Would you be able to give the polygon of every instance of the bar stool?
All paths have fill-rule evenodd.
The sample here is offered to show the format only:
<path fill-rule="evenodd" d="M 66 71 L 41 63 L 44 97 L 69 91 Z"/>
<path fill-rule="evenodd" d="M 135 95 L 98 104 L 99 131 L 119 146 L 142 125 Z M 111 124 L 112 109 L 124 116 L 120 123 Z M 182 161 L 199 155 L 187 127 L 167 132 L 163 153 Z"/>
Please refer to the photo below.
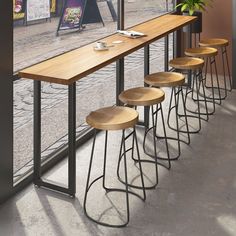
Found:
<path fill-rule="evenodd" d="M 185 104 L 184 96 L 182 86 L 185 82 L 185 78 L 183 74 L 174 72 L 157 72 L 159 73 L 155 73 L 145 76 L 145 80 L 144 78 L 145 83 L 152 87 L 159 87 L 157 88 L 167 87 L 171 88 L 171 95 L 169 104 L 169 108 L 168 112 L 167 121 L 168 126 L 172 129 L 170 122 L 171 111 L 175 108 L 175 120 L 176 128 L 173 129 L 176 131 L 177 138 L 172 137 L 168 136 L 167 139 L 174 140 L 178 141 L 178 155 L 175 157 L 170 157 L 171 160 L 177 160 L 179 157 L 181 153 L 180 142 L 183 142 L 187 144 L 190 144 L 190 136 L 186 111 Z M 182 100 L 183 111 L 185 115 L 185 120 L 186 130 L 184 130 L 180 129 L 179 124 L 178 113 L 180 102 L 180 95 Z M 186 133 L 188 138 L 187 142 L 183 140 L 180 139 L 180 133 Z M 158 137 L 161 137 L 159 136 L 155 135 Z"/>
<path fill-rule="evenodd" d="M 200 100 L 200 92 L 199 87 L 197 81 L 202 81 L 203 79 L 202 73 L 202 69 L 204 65 L 204 60 L 200 59 L 201 58 L 187 57 L 181 57 L 173 59 L 169 62 L 170 66 L 180 71 L 186 71 L 186 70 L 194 74 L 190 81 L 188 81 L 188 86 L 186 86 L 185 105 L 186 110 L 191 113 L 193 115 L 187 114 L 187 117 L 196 118 L 198 118 L 198 129 L 194 130 L 190 130 L 187 132 L 192 133 L 198 133 L 201 129 L 201 119 L 205 119 L 201 117 Z M 187 105 L 187 98 L 189 94 L 192 94 L 192 98 L 193 96 L 194 91 L 196 92 L 197 100 L 196 98 L 197 104 L 197 116 L 195 115 L 195 111 L 189 109 Z M 203 99 L 204 97 L 205 109 L 207 115 L 208 111 L 206 98 L 204 95 Z M 194 85 L 196 82 L 196 90 L 194 90 L 193 91 Z M 186 115 L 184 115 L 178 114 L 181 117 Z M 207 116 L 207 121 L 208 119 L 208 114 Z"/>
<path fill-rule="evenodd" d="M 227 39 L 217 38 L 208 38 L 210 39 L 206 39 L 200 40 L 199 45 L 203 47 L 212 47 L 219 48 L 221 52 L 222 64 L 223 68 L 224 82 L 224 88 L 219 88 L 222 90 L 224 90 L 224 96 L 220 98 L 224 100 L 227 96 L 227 91 L 232 91 L 232 78 L 229 66 L 229 62 L 228 58 L 227 47 L 229 46 L 229 42 Z M 228 77 L 228 81 L 229 83 L 227 88 L 227 86 L 226 69 L 227 71 Z"/>
<path fill-rule="evenodd" d="M 148 163 L 154 163 L 155 165 L 156 177 L 156 182 L 154 185 L 150 186 L 145 186 L 146 189 L 150 189 L 155 188 L 158 183 L 158 164 L 162 165 L 162 166 L 167 168 L 170 169 L 171 165 L 169 155 L 168 142 L 167 142 L 165 126 L 164 117 L 161 103 L 164 99 L 165 98 L 165 94 L 163 90 L 155 88 L 143 87 L 139 87 L 137 88 L 133 88 L 122 92 L 119 96 L 119 100 L 126 105 L 133 106 L 136 110 L 138 105 L 139 106 L 146 106 L 151 107 L 152 121 L 152 127 L 149 128 L 145 130 L 145 133 L 144 138 L 151 130 L 153 131 L 152 136 L 153 134 L 153 144 L 154 156 L 153 154 L 154 161 L 152 160 L 147 160 L 142 159 L 141 162 Z M 164 133 L 167 156 L 166 160 L 168 161 L 168 166 L 166 166 L 162 163 L 158 163 L 157 159 L 158 159 L 157 155 L 156 138 L 155 132 L 156 132 L 157 119 L 158 111 L 160 111 L 162 119 L 162 122 Z M 136 163 L 139 160 L 133 159 Z M 144 141 L 143 144 L 144 149 L 145 149 L 144 145 Z"/>
<path fill-rule="evenodd" d="M 202 86 L 203 94 L 203 95 L 207 100 L 208 98 L 207 102 L 212 102 L 213 104 L 213 110 L 212 112 L 208 112 L 208 114 L 204 113 L 200 114 L 206 115 L 210 115 L 214 114 L 215 110 L 216 100 L 217 99 L 221 101 L 221 95 L 219 81 L 216 63 L 216 57 L 219 51 L 215 48 L 207 47 L 199 47 L 197 48 L 189 48 L 185 50 L 185 55 L 193 57 L 196 57 L 203 58 L 205 62 L 204 68 L 205 66 L 205 74 L 203 80 L 195 81 L 200 83 L 199 84 L 199 88 L 200 90 Z M 208 66 L 209 64 L 211 81 L 212 94 L 212 98 L 208 96 L 206 96 L 205 89 L 206 82 L 207 76 Z M 214 65 L 216 81 L 217 83 L 218 94 L 218 98 L 215 97 L 214 81 L 213 76 L 213 65 Z M 193 98 L 194 102 L 195 101 L 197 100 Z M 204 101 L 202 98 L 200 101 Z"/>
<path fill-rule="evenodd" d="M 126 226 L 129 222 L 130 215 L 129 204 L 129 194 L 132 194 L 138 197 L 144 201 L 146 198 L 142 168 L 140 160 L 140 156 L 138 146 L 136 133 L 135 126 L 138 120 L 138 112 L 131 108 L 116 106 L 118 107 L 112 106 L 114 107 L 105 107 L 90 113 L 86 118 L 86 122 L 95 129 L 93 141 L 90 161 L 87 180 L 85 192 L 84 205 L 84 211 L 86 216 L 91 220 L 96 223 L 104 226 L 115 227 L 122 227 Z M 119 224 L 111 224 L 106 222 L 102 222 L 96 219 L 88 214 L 86 205 L 87 203 L 87 196 L 89 191 L 94 183 L 100 179 L 102 179 L 102 185 L 106 192 L 122 192 L 126 193 L 126 219 L 125 223 Z M 106 166 L 107 152 L 108 132 L 113 130 L 122 130 L 122 138 L 120 150 L 124 149 L 120 154 L 124 159 L 125 188 L 126 189 L 110 188 L 106 187 Z M 133 137 L 136 148 L 137 154 L 137 158 L 139 165 L 139 169 L 141 178 L 143 197 L 134 192 L 130 191 L 128 188 L 128 179 L 126 153 L 133 149 L 126 149 L 126 140 L 133 136 Z M 97 130 L 104 130 L 105 132 L 104 160 L 103 167 L 103 174 L 90 182 L 90 178 L 92 167 L 96 138 Z M 130 134 L 126 135 L 125 131 L 130 128 L 134 129 Z M 119 159 L 121 158 L 119 155 Z"/>

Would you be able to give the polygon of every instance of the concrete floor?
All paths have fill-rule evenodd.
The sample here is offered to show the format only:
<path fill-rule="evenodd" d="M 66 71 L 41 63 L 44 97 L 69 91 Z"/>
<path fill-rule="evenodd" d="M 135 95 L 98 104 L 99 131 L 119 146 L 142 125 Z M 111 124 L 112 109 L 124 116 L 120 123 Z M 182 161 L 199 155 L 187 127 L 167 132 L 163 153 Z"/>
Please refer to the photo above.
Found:
<path fill-rule="evenodd" d="M 126 228 L 115 229 L 99 226 L 93 223 L 84 216 L 83 203 L 86 178 L 91 147 L 91 140 L 77 150 L 77 193 L 75 199 L 43 189 L 37 189 L 32 184 L 0 207 L 0 236 L 47 235 L 67 236 L 80 235 L 120 235 L 185 236 L 236 236 L 236 154 L 236 124 L 235 120 L 236 114 L 236 90 L 228 96 L 221 106 L 218 106 L 215 115 L 210 118 L 209 122 L 204 122 L 202 130 L 199 134 L 191 136 L 191 146 L 182 145 L 182 153 L 180 159 L 174 162 L 170 171 L 159 167 L 159 184 L 157 188 L 147 192 L 147 201 L 143 202 L 135 197 L 130 196 L 131 222 Z M 105 195 L 100 182 L 92 188 L 88 200 L 88 211 L 95 217 L 115 223 L 121 222 L 125 217 L 123 200 L 125 200 L 123 194 L 113 194 Z M 119 133 L 111 132 L 110 148 L 108 162 L 107 185 L 114 186 L 118 184 L 114 172 L 117 159 L 113 154 L 118 153 Z M 65 160 L 44 176 L 52 180 L 66 183 L 67 177 L 67 161 Z M 101 173 L 102 151 L 104 136 L 99 134 L 93 174 L 97 176 Z M 144 168 L 146 185 L 154 181 L 154 167 L 147 164 Z M 137 168 L 129 161 L 130 179 L 137 175 Z M 138 138 L 142 136 L 142 130 L 138 128 Z M 142 157 L 146 156 L 142 153 Z"/>

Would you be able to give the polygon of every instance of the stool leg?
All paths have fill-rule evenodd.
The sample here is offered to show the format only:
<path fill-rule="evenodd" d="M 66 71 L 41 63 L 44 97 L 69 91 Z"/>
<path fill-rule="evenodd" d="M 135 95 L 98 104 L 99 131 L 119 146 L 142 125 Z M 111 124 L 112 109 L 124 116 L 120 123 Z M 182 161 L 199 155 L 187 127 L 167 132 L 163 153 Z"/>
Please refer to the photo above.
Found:
<path fill-rule="evenodd" d="M 213 73 L 212 64 L 210 60 L 210 74 L 211 78 L 212 90 L 213 101 L 214 107 L 214 113 L 215 111 L 215 105 L 219 103 L 216 103 L 217 98 L 215 96 L 215 90 L 213 77 Z"/>
<path fill-rule="evenodd" d="M 211 86 L 208 86 L 205 84 L 206 89 L 207 88 L 211 88 L 212 90 L 212 94 L 214 98 L 215 104 L 219 104 L 219 105 L 221 104 L 221 100 L 226 98 L 226 93 L 224 97 L 223 98 L 221 94 L 221 90 L 222 88 L 220 86 L 218 74 L 216 63 L 216 59 L 215 57 L 211 57 L 210 60 L 210 68 L 211 82 Z M 212 66 L 214 63 L 214 67 L 216 80 L 217 85 L 215 86 L 214 87 L 213 76 L 213 70 Z M 217 89 L 218 91 L 218 95 L 219 93 L 218 97 L 215 97 L 215 94 L 214 89 Z M 216 103 L 216 100 L 219 100 L 219 103 Z M 210 99 L 212 98 L 208 97 L 206 97 Z M 208 102 L 210 102 L 209 100 Z M 207 71 L 206 72 L 207 74 Z M 224 80 L 225 82 L 225 79 Z"/>
<path fill-rule="evenodd" d="M 152 105 L 151 107 L 152 114 L 152 118 L 153 134 L 153 146 L 154 150 L 155 162 L 156 180 L 156 184 L 158 184 L 158 174 L 157 159 L 157 155 L 156 140 L 156 133 L 157 117 L 157 108 L 156 111 L 156 120 L 154 117 L 154 110 Z"/>
<path fill-rule="evenodd" d="M 146 199 L 145 185 L 144 184 L 143 172 L 142 168 L 140 155 L 138 143 L 136 131 L 136 129 L 134 126 L 134 132 L 133 134 L 136 146 L 138 160 L 140 172 L 142 187 L 144 199 L 143 197 L 144 202 Z M 156 166 L 156 182 L 158 185 L 158 172 L 157 163 Z"/>
<path fill-rule="evenodd" d="M 198 115 L 196 116 L 187 114 L 187 116 L 193 118 L 197 118 L 198 120 L 199 125 L 198 129 L 193 131 L 189 131 L 189 133 L 198 133 L 201 129 L 201 121 L 202 117 L 201 116 L 200 105 L 199 92 L 200 94 L 199 87 L 197 82 L 199 79 L 199 77 L 200 73 L 196 71 L 194 72 L 193 81 L 193 86 L 190 90 L 188 89 L 190 88 L 186 87 L 185 101 L 185 105 L 186 111 L 190 112 L 191 113 Z M 189 110 L 187 107 L 187 98 L 189 94 L 194 92 L 193 90 L 195 86 L 194 85 L 196 82 L 196 99 L 194 99 L 192 100 L 197 102 L 197 112 Z"/>
<path fill-rule="evenodd" d="M 171 167 L 170 153 L 169 152 L 168 139 L 167 137 L 165 124 L 163 111 L 162 106 L 162 104 L 160 104 L 160 108 L 161 112 L 162 121 L 164 136 L 166 147 L 167 156 L 168 162 L 168 169 L 172 168 Z"/>
<path fill-rule="evenodd" d="M 183 89 L 181 85 L 180 90 L 181 88 L 181 95 L 183 106 L 184 115 L 185 119 L 186 126 L 186 130 L 188 138 L 188 140 L 187 144 L 190 144 L 190 136 L 189 127 L 187 115 L 185 104 L 184 97 Z"/>
<path fill-rule="evenodd" d="M 201 130 L 201 116 L 200 111 L 201 113 L 200 108 L 199 93 L 200 91 L 199 92 L 199 87 L 197 82 L 196 80 L 196 84 L 197 98 L 198 112 L 199 126 L 199 130 Z M 195 80 L 199 79 L 199 76 L 194 77 L 197 79 Z"/>
<path fill-rule="evenodd" d="M 213 109 L 212 114 L 216 113 L 215 112 L 216 107 L 215 92 L 214 88 L 213 75 L 212 68 L 210 65 L 210 72 L 211 82 L 212 96 Z M 210 64 L 211 63 L 207 57 L 207 65 L 209 61 Z M 207 77 L 207 66 L 206 68 L 206 73 L 205 71 Z M 206 88 L 208 87 L 206 86 L 205 86 Z"/>
<path fill-rule="evenodd" d="M 129 186 L 127 187 L 132 187 L 134 188 L 143 190 L 143 198 L 142 198 L 139 196 L 144 202 L 146 199 L 146 194 L 145 189 L 147 189 L 144 184 L 143 174 L 141 162 L 143 162 L 140 157 L 140 154 L 138 145 L 136 131 L 136 129 L 135 126 L 131 134 L 130 133 L 127 137 L 122 138 L 120 149 L 118 162 L 117 169 L 117 176 L 120 182 L 126 185 L 126 184 Z M 140 186 L 134 185 L 124 182 L 120 176 L 119 169 L 120 171 L 120 165 L 122 158 L 124 155 L 126 153 L 131 150 L 131 156 L 135 163 L 135 164 L 138 163 L 140 172 L 141 182 L 142 185 Z M 126 150 L 125 153 L 122 154 L 122 148 L 125 144 L 125 140 L 131 136 L 129 135 L 132 135 L 132 146 L 131 148 Z M 137 159 L 134 158 L 134 149 L 136 145 L 137 155 Z M 132 192 L 128 192 L 130 193 L 135 195 L 136 194 Z"/>
<path fill-rule="evenodd" d="M 217 68 L 216 63 L 215 57 L 214 56 L 213 64 L 214 64 L 216 76 L 218 89 L 219 95 L 219 99 L 218 99 L 220 104 L 221 104 L 221 100 L 225 98 L 222 98 L 220 88 L 219 80 Z"/>
<path fill-rule="evenodd" d="M 179 124 L 178 115 L 178 102 L 176 101 L 180 100 L 176 98 L 176 89 L 174 86 L 174 91 L 175 97 L 174 95 L 175 107 L 176 125 L 177 134 L 178 146 L 178 155 L 176 159 L 178 159 L 181 153 L 180 140 Z"/>
<path fill-rule="evenodd" d="M 90 178 L 92 166 L 93 159 L 94 153 L 95 144 L 96 140 L 96 133 L 97 133 L 95 129 L 93 141 L 91 154 L 90 159 L 88 174 L 87 179 L 85 191 L 84 204 L 83 203 L 84 207 L 84 211 L 86 216 L 93 221 L 96 222 L 96 221 L 93 220 L 95 219 L 93 219 L 88 215 L 86 207 L 87 200 L 87 196 L 89 189 L 91 186 L 90 182 Z"/>
<path fill-rule="evenodd" d="M 172 129 L 172 127 L 170 125 L 170 117 L 171 111 L 174 107 L 175 106 L 172 107 L 173 100 L 174 90 L 173 88 L 172 88 L 170 100 L 169 105 L 168 114 L 167 119 L 167 123 L 169 128 Z"/>
<path fill-rule="evenodd" d="M 125 192 L 126 194 L 126 213 L 127 211 L 126 221 L 124 224 L 118 225 L 114 225 L 101 223 L 106 226 L 113 227 L 122 227 L 126 226 L 129 222 L 130 217 L 129 202 L 129 193 L 133 194 L 141 198 L 140 196 L 135 193 L 129 191 L 128 188 L 128 183 L 127 164 L 126 153 L 125 136 L 125 130 L 122 131 L 121 149 L 121 151 L 123 146 L 123 150 L 124 156 L 123 154 L 124 160 L 124 164 L 125 182 L 124 181 L 125 189 L 109 188 L 105 187 L 105 177 L 106 171 L 105 173 L 107 154 L 107 140 L 108 136 L 107 135 L 107 130 L 106 133 L 105 142 L 104 161 L 104 167 L 103 171 L 104 179 L 103 177 L 104 183 L 103 181 L 103 186 L 106 191 L 107 192 L 116 191 L 121 192 Z M 119 159 L 120 161 L 120 157 L 119 155 Z M 118 163 L 119 165 L 119 160 Z"/>
<path fill-rule="evenodd" d="M 127 223 L 125 224 L 128 224 L 130 216 L 129 207 L 129 196 L 128 192 L 129 194 L 128 187 L 128 181 L 127 166 L 126 152 L 125 137 L 125 130 L 123 130 L 122 135 L 122 139 L 124 139 L 123 144 L 124 160 L 124 164 L 125 180 L 126 195 L 126 199 L 127 213 Z"/>
<path fill-rule="evenodd" d="M 180 139 L 178 140 L 177 138 L 167 137 L 167 139 L 175 140 L 178 141 L 182 142 L 186 144 L 189 144 L 190 142 L 190 137 L 189 133 L 191 133 L 189 130 L 189 125 L 188 125 L 186 109 L 185 102 L 186 104 L 185 99 L 183 93 L 182 86 L 181 89 L 178 88 L 177 92 L 176 89 L 172 88 L 172 92 L 170 101 L 169 106 L 167 121 L 168 127 L 176 132 L 182 133 L 186 133 L 188 135 L 188 139 L 187 143 L 185 140 Z M 177 130 L 176 126 L 174 129 L 170 124 L 170 118 L 172 109 L 175 109 L 173 108 L 177 109 L 177 118 L 181 117 L 185 117 L 186 125 L 186 131 L 182 130 Z M 180 97 L 179 99 L 180 94 L 181 94 L 184 110 L 184 114 L 179 114 L 179 105 Z M 177 103 L 174 102 L 174 104 L 172 107 L 173 100 L 173 96 L 177 97 Z M 186 91 L 188 94 L 187 88 Z M 172 158 L 171 159 L 172 161 Z"/>
<path fill-rule="evenodd" d="M 227 49 L 225 46 L 225 51 L 226 61 L 228 72 L 229 79 L 230 85 L 229 91 L 232 91 L 232 78 L 229 65 L 228 54 Z"/>
<path fill-rule="evenodd" d="M 105 141 L 104 154 L 104 158 L 103 173 L 103 187 L 106 191 L 107 193 L 108 189 L 109 188 L 106 188 L 105 184 L 106 180 L 105 182 L 106 177 L 105 179 L 106 175 L 106 166 L 107 152 L 107 147 L 108 135 L 108 131 L 106 131 L 105 134 Z"/>
<path fill-rule="evenodd" d="M 205 105 L 205 109 L 206 111 L 205 113 L 201 113 L 201 114 L 206 116 L 207 117 L 206 120 L 207 121 L 209 120 L 209 116 L 208 107 L 206 96 L 205 89 L 203 82 L 204 78 L 203 77 L 202 71 L 200 72 L 199 81 L 199 90 L 200 90 L 202 86 L 203 97 L 204 98 L 199 101 L 203 101 Z"/>
<path fill-rule="evenodd" d="M 183 142 L 188 145 L 189 143 L 190 145 L 190 135 L 191 131 L 190 133 L 189 128 L 188 120 L 187 116 L 188 118 L 185 102 L 186 104 L 185 99 L 182 86 L 180 86 L 177 91 L 178 95 L 177 103 L 179 104 L 179 96 L 181 96 L 182 103 L 183 107 L 183 110 L 184 114 L 183 115 L 179 114 L 178 108 L 177 111 L 178 117 L 185 117 L 185 120 L 186 130 L 179 130 L 180 133 L 186 133 L 188 137 L 187 138 L 188 141 L 187 142 L 182 140 L 179 141 Z M 173 129 L 172 127 L 171 129 Z"/>
<path fill-rule="evenodd" d="M 170 157 L 171 160 L 177 160 L 179 157 L 181 153 L 180 148 L 180 141 L 183 141 L 181 140 L 180 139 L 179 127 L 178 114 L 178 106 L 177 101 L 178 99 L 176 97 L 177 95 L 175 87 L 172 88 L 171 96 L 170 100 L 168 113 L 167 120 L 168 127 L 172 130 L 174 130 L 176 133 L 177 138 L 172 137 L 168 137 L 168 139 L 177 141 L 178 145 L 178 153 L 176 157 Z M 176 128 L 173 128 L 170 124 L 170 117 L 172 109 L 175 109 L 175 122 Z M 174 104 L 172 107 L 172 103 Z M 174 100 L 173 98 L 174 96 Z"/>
<path fill-rule="evenodd" d="M 223 69 L 224 82 L 225 96 L 226 98 L 227 96 L 227 90 L 226 75 L 225 61 L 224 56 L 225 48 L 221 48 L 222 63 Z"/>
<path fill-rule="evenodd" d="M 171 167 L 170 161 L 170 156 L 169 151 L 168 144 L 165 126 L 164 117 L 161 104 L 159 108 L 159 104 L 156 105 L 156 109 L 154 112 L 154 106 L 151 106 L 152 118 L 152 127 L 146 130 L 145 133 L 143 143 L 143 147 L 144 153 L 153 158 L 154 160 L 155 158 L 155 162 L 148 160 L 142 160 L 142 161 L 151 163 L 155 163 L 156 167 L 156 174 L 158 178 L 157 165 L 160 165 L 164 167 L 165 168 L 170 169 Z M 162 157 L 158 156 L 156 146 L 156 139 L 165 139 L 166 149 L 167 154 L 167 158 Z M 153 139 L 154 155 L 151 154 L 146 151 L 146 147 L 145 142 L 146 144 L 146 139 L 148 132 L 152 129 L 153 131 L 153 135 L 152 133 Z M 163 128 L 164 136 L 158 136 L 157 133 L 157 121 L 158 113 L 159 109 L 161 112 L 161 116 Z M 163 160 L 168 161 L 168 166 L 161 162 L 156 161 L 158 160 Z"/>

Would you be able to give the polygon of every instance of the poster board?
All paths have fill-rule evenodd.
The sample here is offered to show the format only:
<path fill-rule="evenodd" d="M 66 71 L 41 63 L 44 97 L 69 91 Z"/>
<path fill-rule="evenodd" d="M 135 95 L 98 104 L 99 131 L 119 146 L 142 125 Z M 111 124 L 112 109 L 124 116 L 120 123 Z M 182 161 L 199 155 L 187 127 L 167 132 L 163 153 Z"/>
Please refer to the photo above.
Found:
<path fill-rule="evenodd" d="M 63 8 L 63 12 L 61 16 L 57 30 L 57 34 L 58 36 L 58 31 L 63 30 L 80 28 L 82 24 L 82 19 L 84 14 L 84 10 L 86 5 L 87 0 L 66 0 Z"/>
<path fill-rule="evenodd" d="M 25 18 L 26 2 L 28 0 L 13 0 L 13 19 L 16 20 L 20 20 Z M 50 12 L 52 13 L 56 13 L 57 5 L 57 4 L 56 0 L 50 0 Z"/>
<path fill-rule="evenodd" d="M 23 0 L 13 0 L 13 19 L 15 20 L 19 19 L 23 19 L 24 18 L 25 6 L 25 1 Z"/>
<path fill-rule="evenodd" d="M 96 0 L 66 0 L 63 9 L 63 13 L 60 19 L 56 35 L 58 35 L 58 32 L 61 30 L 74 29 L 78 28 L 79 30 L 82 26 L 82 24 L 101 23 L 104 25 Z"/>
<path fill-rule="evenodd" d="M 26 5 L 26 20 L 27 22 L 32 21 L 43 19 L 51 18 L 50 17 L 50 0 L 27 0 Z"/>

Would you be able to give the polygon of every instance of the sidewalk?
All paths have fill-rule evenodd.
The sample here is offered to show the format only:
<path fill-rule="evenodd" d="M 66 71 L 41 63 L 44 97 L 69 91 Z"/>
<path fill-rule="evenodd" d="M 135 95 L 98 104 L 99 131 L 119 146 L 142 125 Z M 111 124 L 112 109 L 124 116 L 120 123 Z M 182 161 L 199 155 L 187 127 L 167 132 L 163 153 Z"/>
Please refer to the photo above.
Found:
<path fill-rule="evenodd" d="M 29 26 L 19 26 L 14 29 L 14 70 L 17 71 L 23 68 L 51 57 L 73 49 L 94 41 L 115 32 L 117 23 L 113 22 L 107 7 L 105 3 L 99 3 L 99 7 L 102 13 L 105 27 L 100 24 L 93 24 L 89 25 L 81 32 L 65 33 L 61 33 L 59 37 L 55 37 L 55 32 L 58 22 L 58 18 L 52 18 L 51 22 L 42 23 Z M 33 119 L 33 81 L 21 79 L 14 82 L 14 172 L 16 177 L 25 172 L 32 164 L 33 150 L 33 131 L 32 127 Z M 44 157 L 66 142 L 67 126 L 67 87 L 59 85 L 46 83 L 42 83 L 42 151 L 45 150 Z M 115 103 L 115 65 L 112 64 L 81 80 L 77 84 L 77 124 L 79 128 L 85 121 L 85 117 L 90 111 L 106 105 L 111 105 Z M 165 5 L 159 8 L 154 5 L 152 0 L 145 1 L 142 9 L 140 6 L 141 0 L 137 0 L 126 4 L 127 8 L 126 16 L 127 26 L 133 25 L 164 13 L 163 10 Z M 143 85 L 143 50 L 140 50 L 128 56 L 125 60 L 125 87 L 133 87 L 137 85 Z M 163 70 L 164 42 L 161 40 L 151 46 L 151 59 L 154 71 Z M 166 1 L 160 1 L 160 5 L 165 4 Z M 21 168 L 26 165 L 22 170 Z"/>

